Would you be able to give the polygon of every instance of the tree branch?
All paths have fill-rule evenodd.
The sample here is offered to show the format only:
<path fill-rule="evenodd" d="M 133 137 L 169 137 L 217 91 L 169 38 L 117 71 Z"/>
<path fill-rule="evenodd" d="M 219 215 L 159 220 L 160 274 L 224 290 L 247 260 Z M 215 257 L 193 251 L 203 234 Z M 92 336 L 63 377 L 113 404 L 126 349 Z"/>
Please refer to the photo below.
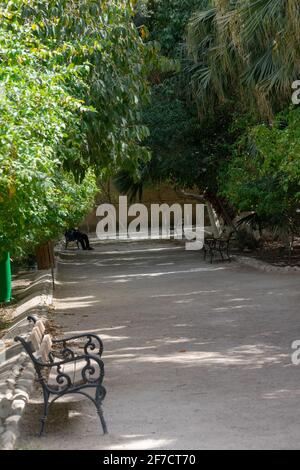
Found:
<path fill-rule="evenodd" d="M 192 193 L 188 193 L 183 190 L 175 191 L 178 193 L 182 196 L 189 199 L 195 199 L 201 201 L 202 203 L 206 203 L 207 201 L 205 195 L 199 195 Z"/>

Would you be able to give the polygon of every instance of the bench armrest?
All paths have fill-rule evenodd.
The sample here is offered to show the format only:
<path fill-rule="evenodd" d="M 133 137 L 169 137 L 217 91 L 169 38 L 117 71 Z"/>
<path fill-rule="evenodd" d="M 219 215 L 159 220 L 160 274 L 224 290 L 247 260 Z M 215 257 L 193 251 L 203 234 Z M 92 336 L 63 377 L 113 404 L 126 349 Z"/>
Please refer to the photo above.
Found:
<path fill-rule="evenodd" d="M 64 349 L 70 350 L 70 354 L 73 356 L 75 355 L 74 351 L 67 347 L 67 343 L 77 339 L 81 339 L 86 338 L 88 339 L 84 346 L 84 350 L 85 354 L 89 354 L 89 352 L 93 352 L 101 357 L 103 352 L 103 343 L 100 337 L 92 333 L 87 333 L 85 334 L 81 334 L 56 340 L 52 340 L 52 344 L 62 344 Z M 37 322 L 37 318 L 33 316 L 27 316 L 27 320 L 35 324 Z M 97 349 L 98 347 L 98 351 L 94 351 Z"/>
<path fill-rule="evenodd" d="M 63 360 L 44 363 L 40 360 L 36 360 L 36 362 L 40 368 L 46 368 L 56 375 L 55 380 L 59 386 L 63 388 L 65 392 L 70 388 L 75 386 L 74 382 L 75 378 L 74 374 L 72 370 L 70 372 L 66 371 L 65 366 L 69 364 L 76 364 L 76 362 L 83 362 L 84 364 L 79 368 L 83 383 L 89 385 L 98 384 L 102 384 L 104 376 L 104 363 L 98 356 L 83 354 L 82 355 Z M 46 387 L 50 390 L 52 390 L 54 386 L 49 385 L 45 382 Z"/>
<path fill-rule="evenodd" d="M 92 353 L 100 357 L 102 356 L 103 350 L 103 343 L 101 339 L 96 334 L 81 334 L 56 340 L 52 340 L 53 345 L 62 345 L 62 350 L 59 352 L 65 357 L 73 357 L 77 356 L 73 349 L 67 344 L 73 341 L 78 339 L 82 339 L 86 338 L 87 340 L 85 343 L 83 348 L 86 355 L 88 355 Z"/>
<path fill-rule="evenodd" d="M 44 362 L 39 359 L 35 359 L 35 363 L 36 361 L 41 367 L 50 368 L 55 367 L 60 368 L 61 366 L 79 361 L 85 360 L 88 364 L 92 361 L 96 362 L 100 368 L 104 370 L 104 364 L 102 360 L 96 355 L 88 354 L 83 354 L 67 359 L 50 362 Z"/>

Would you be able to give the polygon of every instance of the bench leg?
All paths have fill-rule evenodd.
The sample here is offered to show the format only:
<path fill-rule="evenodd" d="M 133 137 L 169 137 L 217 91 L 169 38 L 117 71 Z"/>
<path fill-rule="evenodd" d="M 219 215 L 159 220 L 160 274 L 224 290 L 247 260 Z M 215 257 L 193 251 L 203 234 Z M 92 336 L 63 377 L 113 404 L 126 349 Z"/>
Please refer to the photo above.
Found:
<path fill-rule="evenodd" d="M 210 263 L 213 264 L 214 252 L 214 247 L 212 246 L 210 246 Z"/>
<path fill-rule="evenodd" d="M 41 426 L 39 436 L 42 437 L 44 433 L 45 425 L 47 419 L 49 403 L 49 393 L 48 393 L 44 390 L 43 389 L 44 401 L 43 415 L 42 417 L 40 421 L 41 421 Z"/>
<path fill-rule="evenodd" d="M 102 408 L 102 406 L 100 405 L 96 405 L 97 409 L 97 413 L 100 419 L 101 424 L 103 431 L 103 435 L 108 434 L 108 431 Z"/>
<path fill-rule="evenodd" d="M 219 244 L 219 252 L 221 256 L 222 261 L 224 261 L 223 251 L 222 250 L 223 248 L 220 242 Z"/>
<path fill-rule="evenodd" d="M 99 416 L 104 435 L 108 433 L 108 431 L 102 408 L 102 401 L 104 398 L 106 394 L 106 390 L 101 385 L 101 388 L 97 388 L 96 391 L 95 400 L 94 402 L 96 406 L 98 416 Z"/>
<path fill-rule="evenodd" d="M 227 244 L 227 250 L 226 251 L 228 259 L 230 262 L 232 261 L 231 258 L 229 251 L 230 247 L 229 242 Z"/>

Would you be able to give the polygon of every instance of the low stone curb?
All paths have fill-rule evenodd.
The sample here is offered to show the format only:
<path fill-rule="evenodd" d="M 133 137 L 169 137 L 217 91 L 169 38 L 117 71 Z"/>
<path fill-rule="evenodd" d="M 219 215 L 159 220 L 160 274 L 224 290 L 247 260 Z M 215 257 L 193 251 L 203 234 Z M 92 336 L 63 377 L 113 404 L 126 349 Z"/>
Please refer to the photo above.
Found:
<path fill-rule="evenodd" d="M 13 450 L 19 435 L 20 422 L 25 408 L 29 400 L 33 387 L 35 376 L 34 368 L 26 353 L 17 346 L 13 344 L 7 348 L 6 353 L 7 358 L 0 366 L 0 450 Z M 32 315 L 44 318 L 47 317 L 49 307 L 52 303 L 53 295 L 53 287 L 52 282 L 41 282 L 39 295 L 40 299 L 38 305 L 32 305 L 28 301 L 28 309 L 22 309 L 22 316 L 24 320 L 19 322 L 10 328 L 2 339 L 4 345 L 12 342 L 12 338 L 17 335 L 24 335 L 28 334 L 28 323 L 26 319 L 27 315 Z M 21 304 L 24 305 L 24 300 Z"/>
<path fill-rule="evenodd" d="M 14 364 L 10 372 L 8 379 L 0 381 L 0 450 L 13 450 L 18 437 L 19 437 L 19 427 L 21 418 L 32 391 L 35 374 L 33 367 L 26 354 L 27 353 L 22 353 L 14 360 Z"/>
<path fill-rule="evenodd" d="M 300 267 L 284 266 L 285 267 L 275 266 L 258 259 L 240 255 L 232 255 L 231 260 L 240 264 L 241 265 L 254 268 L 266 272 L 270 272 L 282 274 L 300 273 Z M 184 239 L 183 241 L 177 241 L 178 243 L 183 244 L 185 243 Z"/>
<path fill-rule="evenodd" d="M 286 267 L 275 266 L 269 263 L 259 260 L 255 258 L 245 257 L 247 256 L 234 255 L 232 259 L 242 265 L 254 268 L 266 272 L 270 272 L 282 274 L 300 273 L 300 267 L 284 266 Z"/>

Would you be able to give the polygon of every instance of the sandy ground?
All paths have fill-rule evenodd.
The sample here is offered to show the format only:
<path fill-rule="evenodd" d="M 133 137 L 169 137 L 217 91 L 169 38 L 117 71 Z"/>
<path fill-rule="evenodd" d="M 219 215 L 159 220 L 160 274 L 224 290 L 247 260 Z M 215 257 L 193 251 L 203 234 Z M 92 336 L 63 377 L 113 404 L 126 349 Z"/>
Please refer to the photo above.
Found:
<path fill-rule="evenodd" d="M 167 242 L 124 242 L 99 245 L 94 252 L 72 252 L 59 264 L 54 317 L 66 335 L 89 330 L 101 335 L 105 345 L 104 359 L 106 367 L 105 385 L 107 389 L 104 410 L 110 433 L 103 437 L 92 403 L 85 401 L 55 404 L 48 420 L 46 437 L 39 439 L 36 435 L 41 407 L 38 394 L 34 396 L 23 419 L 22 434 L 18 447 L 22 449 L 163 449 L 300 448 L 300 368 L 291 364 L 291 342 L 300 338 L 299 291 L 299 274 L 282 275 L 265 273 L 242 267 L 235 263 L 205 263 L 200 252 L 186 252 L 183 247 Z"/>

